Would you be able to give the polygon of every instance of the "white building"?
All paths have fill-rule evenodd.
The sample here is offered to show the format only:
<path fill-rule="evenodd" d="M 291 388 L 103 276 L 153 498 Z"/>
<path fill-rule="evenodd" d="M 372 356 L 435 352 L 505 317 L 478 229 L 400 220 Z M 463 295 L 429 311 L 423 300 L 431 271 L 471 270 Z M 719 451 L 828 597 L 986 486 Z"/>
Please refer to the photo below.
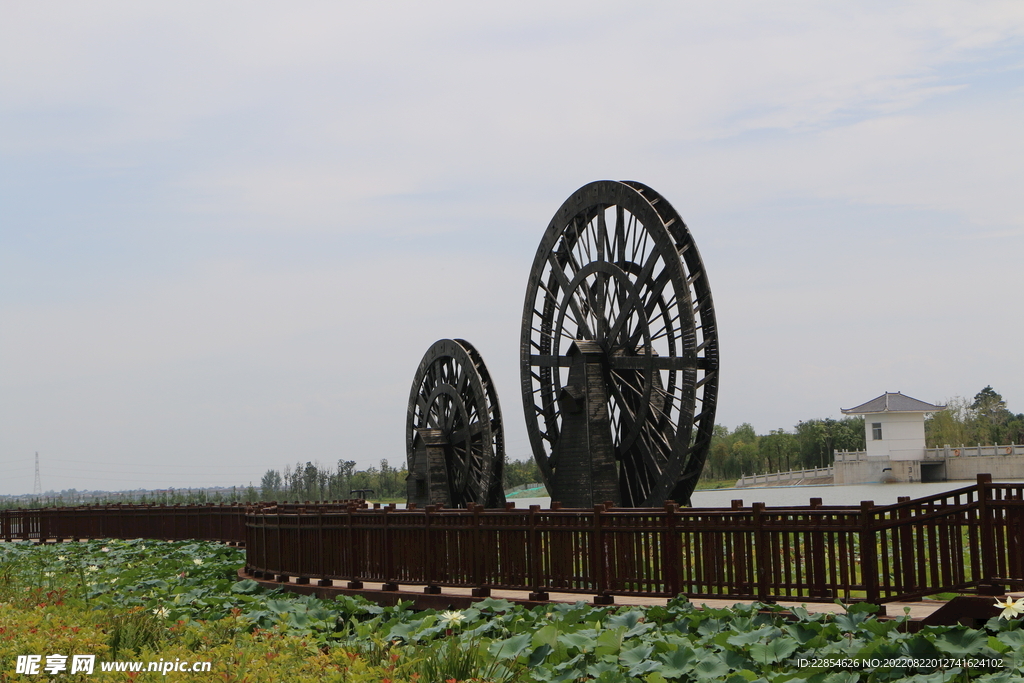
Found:
<path fill-rule="evenodd" d="M 893 460 L 920 460 L 924 459 L 925 441 L 925 415 L 945 410 L 945 406 L 934 405 L 902 394 L 888 392 L 854 408 L 840 410 L 845 415 L 863 415 L 865 419 L 866 454 L 870 457 L 886 456 Z"/>
<path fill-rule="evenodd" d="M 934 405 L 899 393 L 887 393 L 851 409 L 840 409 L 844 415 L 864 415 L 866 451 L 836 458 L 834 480 L 836 484 L 882 481 L 895 481 L 908 482 L 946 479 L 940 462 L 925 462 L 925 415 L 945 410 L 945 406 Z"/>

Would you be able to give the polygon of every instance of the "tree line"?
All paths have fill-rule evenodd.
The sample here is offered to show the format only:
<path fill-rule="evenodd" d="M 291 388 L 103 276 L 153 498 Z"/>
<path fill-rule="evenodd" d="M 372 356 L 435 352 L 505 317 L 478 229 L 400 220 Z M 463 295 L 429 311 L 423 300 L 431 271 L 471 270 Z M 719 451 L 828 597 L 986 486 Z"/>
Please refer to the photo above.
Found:
<path fill-rule="evenodd" d="M 864 421 L 863 417 L 847 417 L 840 420 L 829 418 L 800 421 L 792 431 L 774 429 L 763 435 L 758 435 L 749 423 L 742 424 L 731 431 L 726 426 L 716 425 L 708 455 L 701 478 L 707 480 L 736 479 L 745 474 L 808 469 L 828 466 L 832 463 L 834 450 L 863 450 L 865 446 Z"/>
<path fill-rule="evenodd" d="M 208 503 L 222 504 L 245 502 L 257 502 L 261 500 L 259 491 L 251 485 L 244 486 L 186 489 L 182 488 L 178 489 L 173 488 L 149 490 L 143 489 L 123 491 L 81 491 L 70 489 L 38 495 L 0 496 L 0 509 L 13 509 L 51 507 L 70 507 L 92 505 L 143 504 L 172 505 L 202 505 Z"/>
<path fill-rule="evenodd" d="M 376 467 L 372 466 L 364 470 L 356 470 L 356 461 L 340 459 L 333 468 L 317 462 L 297 462 L 294 466 L 286 465 L 282 472 L 271 468 L 263 475 L 259 488 L 260 498 L 265 501 L 276 500 L 341 500 L 353 498 L 402 499 L 406 498 L 406 479 L 408 472 L 405 462 L 398 467 L 392 466 L 387 459 L 381 459 Z M 522 485 L 541 481 L 539 469 L 533 459 L 520 461 L 508 460 L 504 463 L 502 474 L 503 486 L 506 490 Z"/>
<path fill-rule="evenodd" d="M 934 414 L 925 422 L 926 440 L 928 447 L 987 445 L 1019 444 L 1024 443 L 1024 414 L 1012 414 L 1001 395 L 990 386 L 986 386 L 970 401 L 961 397 L 950 398 L 946 403 L 946 410 Z"/>

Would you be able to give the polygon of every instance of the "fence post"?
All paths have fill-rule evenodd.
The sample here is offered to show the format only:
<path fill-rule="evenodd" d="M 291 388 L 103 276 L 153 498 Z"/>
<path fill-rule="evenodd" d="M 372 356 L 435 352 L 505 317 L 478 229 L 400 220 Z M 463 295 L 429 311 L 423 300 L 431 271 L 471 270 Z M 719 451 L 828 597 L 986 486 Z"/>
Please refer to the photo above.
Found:
<path fill-rule="evenodd" d="M 287 571 L 286 559 L 289 555 L 286 546 L 290 546 L 288 535 L 288 531 L 291 527 L 285 525 L 287 520 L 296 515 L 298 508 L 291 509 L 287 516 L 279 510 L 277 516 L 277 524 L 276 543 L 275 548 L 277 556 L 273 566 L 274 569 L 275 581 L 282 583 L 289 583 L 289 575 Z"/>
<path fill-rule="evenodd" d="M 766 545 L 763 529 L 763 514 L 765 506 L 764 502 L 754 502 L 751 507 L 754 525 L 754 548 L 755 560 L 754 564 L 757 574 L 756 580 L 753 585 L 755 590 L 755 597 L 762 602 L 771 602 L 770 596 L 769 577 L 770 572 L 769 561 L 769 550 Z"/>
<path fill-rule="evenodd" d="M 982 570 L 978 590 L 981 595 L 1000 595 L 1004 593 L 1005 588 L 1002 584 L 996 583 L 995 578 L 999 574 L 995 552 L 995 531 L 992 518 L 993 509 L 990 505 L 992 499 L 991 474 L 977 474 L 978 500 L 978 505 L 981 528 L 982 554 Z"/>
<path fill-rule="evenodd" d="M 474 530 L 473 535 L 474 540 L 473 561 L 473 577 L 472 582 L 475 586 L 471 591 L 472 597 L 490 597 L 490 589 L 484 586 L 485 581 L 484 562 L 484 552 L 495 549 L 485 549 L 483 541 L 480 520 L 483 506 L 479 504 L 470 504 L 473 517 Z"/>
<path fill-rule="evenodd" d="M 812 578 L 810 592 L 812 596 L 820 598 L 829 597 L 836 597 L 831 595 L 827 587 L 828 579 L 825 560 L 826 552 L 825 532 L 821 523 L 813 523 L 811 527 L 808 539 L 808 549 Z M 816 510 L 822 506 L 822 498 L 811 498 L 809 507 Z M 809 520 L 821 518 L 809 516 Z"/>
<path fill-rule="evenodd" d="M 394 559 L 393 542 L 389 521 L 390 506 L 385 506 L 381 511 L 383 514 L 383 541 L 384 563 L 384 576 L 385 580 L 381 587 L 381 591 L 398 591 L 398 586 L 394 579 Z"/>
<path fill-rule="evenodd" d="M 253 539 L 250 533 L 249 526 L 248 514 L 251 509 L 247 504 L 243 528 L 244 533 L 243 540 L 246 558 L 245 573 L 252 576 L 255 573 L 253 560 L 254 558 Z"/>
<path fill-rule="evenodd" d="M 295 543 L 292 547 L 292 556 L 296 558 L 295 568 L 296 580 L 297 584 L 305 585 L 309 583 L 309 568 L 306 564 L 306 526 L 303 522 L 308 521 L 310 511 L 304 507 L 298 509 L 295 519 L 295 528 L 294 533 L 295 539 Z"/>
<path fill-rule="evenodd" d="M 897 578 L 899 582 L 898 589 L 900 593 L 904 594 L 918 591 L 918 575 L 914 544 L 914 532 L 924 533 L 924 529 L 919 527 L 912 519 L 911 510 L 906 507 L 902 507 L 897 514 L 899 524 L 893 531 L 895 536 L 893 540 L 899 547 L 900 572 Z M 910 501 L 910 496 L 902 496 L 897 498 L 897 503 L 906 503 Z M 897 550 L 893 546 L 893 556 L 895 561 Z M 894 577 L 896 572 L 894 567 Z"/>
<path fill-rule="evenodd" d="M 317 533 L 316 542 L 317 552 L 315 562 L 314 574 L 319 577 L 317 585 L 322 587 L 333 586 L 333 581 L 324 577 L 329 572 L 326 566 L 325 560 L 326 554 L 325 550 L 327 546 L 325 542 L 324 517 L 327 508 L 322 505 L 317 508 Z"/>
<path fill-rule="evenodd" d="M 860 546 L 861 556 L 860 567 L 866 595 L 866 602 L 874 604 L 879 604 L 880 591 L 878 582 L 879 578 L 879 572 L 874 524 L 873 501 L 861 501 L 860 527 Z"/>
<path fill-rule="evenodd" d="M 592 560 L 592 571 L 594 572 L 595 586 L 597 594 L 594 598 L 593 605 L 609 605 L 614 603 L 614 597 L 609 594 L 606 559 L 607 554 L 604 542 L 604 535 L 602 530 L 604 510 L 604 504 L 598 504 L 593 507 Z"/>
<path fill-rule="evenodd" d="M 665 576 L 666 587 L 672 598 L 682 593 L 681 580 L 681 570 L 682 564 L 681 551 L 677 528 L 677 513 L 678 505 L 672 501 L 666 501 L 665 506 L 664 524 L 663 528 L 664 540 L 661 546 L 663 554 L 661 565 Z"/>
<path fill-rule="evenodd" d="M 280 539 L 281 507 L 276 507 L 264 517 L 264 531 L 266 539 L 266 569 L 265 576 L 269 579 L 273 579 L 276 573 L 276 569 L 280 567 L 279 563 L 280 557 Z"/>
<path fill-rule="evenodd" d="M 549 593 L 540 589 L 543 587 L 541 566 L 542 560 L 542 544 L 538 530 L 536 517 L 540 509 L 540 505 L 529 505 L 528 555 L 530 578 L 529 583 L 533 590 L 529 594 L 529 600 L 545 601 L 549 599 Z"/>
<path fill-rule="evenodd" d="M 263 578 L 272 578 L 268 571 L 270 564 L 270 535 L 267 528 L 267 518 L 270 513 L 268 509 L 262 509 L 259 513 L 259 534 L 261 539 L 259 556 L 260 562 L 261 574 Z"/>
<path fill-rule="evenodd" d="M 431 541 L 432 532 L 431 525 L 431 521 L 432 513 L 436 512 L 436 506 L 428 504 L 424 508 L 424 533 L 423 556 L 424 565 L 426 569 L 426 585 L 424 589 L 424 593 L 429 594 L 440 594 L 441 590 L 436 583 L 437 570 L 434 549 L 434 545 Z"/>
<path fill-rule="evenodd" d="M 346 505 L 346 528 L 347 546 L 349 565 L 347 575 L 350 578 L 347 584 L 347 588 L 352 589 L 362 589 L 363 585 L 360 572 L 363 554 L 361 545 L 357 545 L 355 538 L 354 522 L 356 513 L 356 507 L 352 504 Z M 359 542 L 363 542 L 362 537 Z"/>
<path fill-rule="evenodd" d="M 263 571 L 262 573 L 264 578 L 268 578 L 269 558 L 269 551 L 270 545 L 269 536 L 267 528 L 267 518 L 270 512 L 266 509 L 260 510 L 260 535 L 262 539 L 262 548 L 259 554 L 261 561 L 260 566 Z"/>

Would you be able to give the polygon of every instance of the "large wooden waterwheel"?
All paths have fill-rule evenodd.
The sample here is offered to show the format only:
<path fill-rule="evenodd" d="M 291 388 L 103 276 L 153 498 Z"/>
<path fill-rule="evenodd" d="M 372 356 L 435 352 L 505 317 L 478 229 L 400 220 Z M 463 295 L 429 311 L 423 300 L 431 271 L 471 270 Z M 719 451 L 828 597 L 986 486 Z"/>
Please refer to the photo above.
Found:
<path fill-rule="evenodd" d="M 491 507 L 501 507 L 505 503 L 502 481 L 504 454 L 504 438 L 500 407 L 493 383 L 480 355 L 470 343 L 464 340 L 445 339 L 435 342 L 428 350 L 419 364 L 413 383 L 407 410 L 407 501 L 420 505 L 440 504 L 449 507 L 466 507 L 469 502 Z"/>
<path fill-rule="evenodd" d="M 640 182 L 597 181 L 584 186 L 567 199 L 551 221 L 540 244 L 531 270 L 522 320 L 521 345 L 522 396 L 533 453 L 552 498 L 570 507 L 587 507 L 607 500 L 623 506 L 658 506 L 668 499 L 687 505 L 703 468 L 713 431 L 717 396 L 719 349 L 712 297 L 705 270 L 689 230 L 668 201 Z"/>

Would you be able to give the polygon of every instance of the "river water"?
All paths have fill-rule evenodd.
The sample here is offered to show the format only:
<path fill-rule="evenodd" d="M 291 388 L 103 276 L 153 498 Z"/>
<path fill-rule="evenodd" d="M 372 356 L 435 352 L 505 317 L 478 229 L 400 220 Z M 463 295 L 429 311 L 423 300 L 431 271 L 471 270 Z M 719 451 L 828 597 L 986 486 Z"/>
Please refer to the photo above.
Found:
<path fill-rule="evenodd" d="M 970 486 L 975 481 L 953 481 L 933 483 L 914 483 L 872 484 L 837 486 L 798 486 L 704 490 L 693 492 L 692 507 L 729 507 L 732 500 L 742 500 L 745 507 L 754 502 L 761 502 L 770 507 L 808 505 L 811 498 L 821 498 L 824 505 L 846 505 L 859 506 L 862 501 L 872 501 L 877 505 L 895 504 L 900 496 L 919 498 Z M 522 498 L 514 499 L 517 508 L 526 508 L 530 505 L 540 505 L 542 509 L 549 507 L 551 498 Z M 1004 481 L 1018 483 L 1024 480 L 1013 479 Z"/>

